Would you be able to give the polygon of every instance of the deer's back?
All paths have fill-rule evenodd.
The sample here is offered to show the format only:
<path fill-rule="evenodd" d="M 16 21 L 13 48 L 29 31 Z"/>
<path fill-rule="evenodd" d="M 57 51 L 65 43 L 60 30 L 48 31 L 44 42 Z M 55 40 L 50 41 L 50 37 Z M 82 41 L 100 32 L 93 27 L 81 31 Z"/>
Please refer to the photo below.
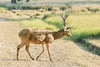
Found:
<path fill-rule="evenodd" d="M 36 44 L 41 44 L 42 43 L 49 42 L 50 43 L 54 40 L 52 35 L 50 35 L 52 31 L 48 30 L 44 30 L 32 29 L 24 29 L 19 32 L 19 37 L 22 39 L 27 39 Z"/>

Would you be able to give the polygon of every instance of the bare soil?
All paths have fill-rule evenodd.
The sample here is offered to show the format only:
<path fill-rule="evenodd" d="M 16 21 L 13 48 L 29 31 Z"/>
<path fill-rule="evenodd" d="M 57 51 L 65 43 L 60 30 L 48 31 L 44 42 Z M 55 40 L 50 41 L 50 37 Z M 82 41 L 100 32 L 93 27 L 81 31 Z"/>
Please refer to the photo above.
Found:
<path fill-rule="evenodd" d="M 51 55 L 53 62 L 52 62 L 49 60 L 47 50 L 45 46 L 45 51 L 41 56 L 39 59 L 40 60 L 31 60 L 26 51 L 25 52 L 25 47 L 23 47 L 20 51 L 19 60 L 20 58 L 19 62 L 17 59 L 16 61 L 16 50 L 17 46 L 20 42 L 20 38 L 18 37 L 18 33 L 22 28 L 18 22 L 13 22 L 2 19 L 4 20 L 3 22 L 1 19 L 0 24 L 0 36 L 1 34 L 0 39 L 0 67 L 100 67 L 100 57 L 91 53 L 88 52 L 82 49 L 78 46 L 77 47 L 77 43 L 75 43 L 72 41 L 60 39 L 55 41 L 50 45 L 50 49 Z M 34 59 L 36 59 L 36 58 L 42 50 L 41 45 L 36 45 L 30 44 L 30 52 Z"/>

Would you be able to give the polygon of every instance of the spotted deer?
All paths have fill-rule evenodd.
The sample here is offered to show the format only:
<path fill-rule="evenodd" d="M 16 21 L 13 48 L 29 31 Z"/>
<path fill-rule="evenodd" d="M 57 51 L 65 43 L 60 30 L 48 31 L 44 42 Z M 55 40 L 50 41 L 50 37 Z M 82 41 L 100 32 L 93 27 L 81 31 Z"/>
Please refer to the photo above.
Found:
<path fill-rule="evenodd" d="M 67 27 L 65 20 L 66 20 L 66 18 L 70 15 L 65 15 L 64 17 L 62 13 L 61 16 L 63 20 L 64 29 L 63 27 L 63 29 L 56 31 L 41 30 L 35 29 L 24 29 L 19 32 L 19 34 L 18 34 L 21 40 L 21 42 L 17 47 L 17 59 L 20 60 L 18 59 L 19 53 L 19 49 L 26 45 L 26 50 L 31 59 L 34 60 L 34 57 L 33 59 L 29 51 L 29 47 L 30 43 L 37 44 L 42 44 L 42 52 L 38 55 L 36 59 L 38 59 L 40 56 L 44 51 L 44 44 L 46 44 L 47 49 L 50 61 L 52 61 L 50 54 L 49 48 L 49 44 L 50 44 L 55 40 L 60 38 L 64 36 L 72 37 L 72 35 L 69 30 L 70 28 L 71 30 L 71 27 Z"/>

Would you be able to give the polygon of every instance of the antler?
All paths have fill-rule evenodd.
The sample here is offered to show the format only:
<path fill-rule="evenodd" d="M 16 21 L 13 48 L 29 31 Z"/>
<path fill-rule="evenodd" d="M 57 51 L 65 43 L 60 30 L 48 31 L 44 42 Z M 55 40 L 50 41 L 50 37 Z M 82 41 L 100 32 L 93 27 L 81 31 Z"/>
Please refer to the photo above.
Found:
<path fill-rule="evenodd" d="M 66 18 L 70 15 L 67 15 L 63 16 L 63 12 L 62 14 L 60 14 L 63 20 L 64 29 L 65 31 L 66 25 L 66 21 L 65 23 Z"/>

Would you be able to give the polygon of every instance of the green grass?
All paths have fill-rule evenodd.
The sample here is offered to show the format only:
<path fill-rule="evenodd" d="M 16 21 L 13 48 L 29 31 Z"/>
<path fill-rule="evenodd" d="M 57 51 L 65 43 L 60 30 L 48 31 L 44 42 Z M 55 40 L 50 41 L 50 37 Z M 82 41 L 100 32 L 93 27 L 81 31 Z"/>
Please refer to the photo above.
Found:
<path fill-rule="evenodd" d="M 53 25 L 59 29 L 62 29 L 63 27 L 62 18 L 58 15 L 55 15 L 51 16 L 43 20 L 47 23 Z"/>
<path fill-rule="evenodd" d="M 82 39 L 96 38 L 100 38 L 100 16 L 99 18 L 100 13 L 99 12 L 97 13 L 85 12 L 87 13 L 83 12 L 85 13 L 79 12 L 81 13 L 72 13 L 66 20 L 67 26 L 70 26 L 74 28 L 71 30 L 72 35 L 73 33 L 73 38 L 71 38 L 75 41 L 80 41 Z M 60 16 L 61 15 L 52 15 L 48 16 L 44 17 L 46 18 L 40 19 L 36 19 L 29 21 L 31 20 L 25 20 L 21 21 L 22 25 L 26 26 L 27 27 L 37 28 L 42 29 L 48 29 L 49 28 L 53 30 L 62 29 L 63 28 L 62 19 Z"/>
<path fill-rule="evenodd" d="M 7 10 L 8 9 L 4 7 L 0 7 L 0 14 L 2 12 L 6 12 Z"/>
<path fill-rule="evenodd" d="M 72 15 L 71 15 L 69 19 L 68 17 L 68 21 L 70 24 L 69 25 L 75 28 L 72 30 L 72 32 L 75 37 L 74 38 L 75 40 L 79 40 L 85 38 L 95 38 L 100 37 L 100 24 L 99 15 L 100 13 L 78 13 L 80 14 L 77 13 Z M 74 19 L 73 20 L 73 18 L 74 18 Z"/>
<path fill-rule="evenodd" d="M 73 27 L 73 29 L 71 31 L 73 35 L 73 40 L 77 41 L 81 41 L 79 40 L 86 38 L 84 39 L 91 38 L 96 38 L 100 37 L 100 21 L 99 17 L 100 13 L 99 12 L 97 13 L 90 13 L 86 12 L 86 13 L 81 12 L 79 13 L 74 13 L 69 16 L 66 20 L 67 25 Z M 56 26 L 58 26 L 56 27 L 60 29 L 63 28 L 62 22 L 62 18 L 58 15 L 50 17 L 49 17 L 45 19 L 47 23 L 52 24 Z"/>
<path fill-rule="evenodd" d="M 57 28 L 55 26 L 46 24 L 45 22 L 40 19 L 34 19 L 32 20 L 22 20 L 21 23 L 24 27 L 31 28 L 46 29 L 55 30 Z"/>

